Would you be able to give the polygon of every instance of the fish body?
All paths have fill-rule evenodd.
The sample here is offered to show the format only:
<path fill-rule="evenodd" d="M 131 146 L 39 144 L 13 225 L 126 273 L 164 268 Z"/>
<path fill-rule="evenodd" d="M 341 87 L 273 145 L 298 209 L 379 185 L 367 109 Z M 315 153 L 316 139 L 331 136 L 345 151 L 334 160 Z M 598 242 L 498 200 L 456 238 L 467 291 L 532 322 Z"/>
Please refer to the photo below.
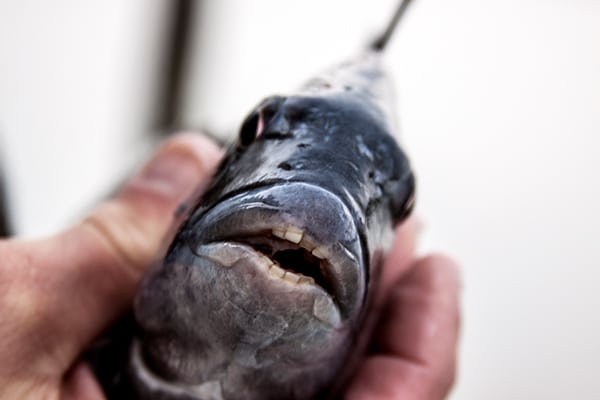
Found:
<path fill-rule="evenodd" d="M 352 367 L 351 359 L 363 330 L 371 296 L 377 287 L 377 270 L 392 241 L 394 226 L 406 218 L 414 202 L 415 180 L 406 156 L 395 141 L 397 130 L 394 114 L 392 87 L 381 67 L 380 52 L 373 50 L 308 82 L 297 93 L 269 97 L 261 102 L 243 122 L 237 141 L 228 150 L 209 188 L 187 212 L 163 258 L 145 275 L 134 303 L 135 335 L 127 345 L 129 353 L 120 381 L 126 382 L 131 396 L 141 399 L 250 400 L 327 398 L 333 394 Z"/>
<path fill-rule="evenodd" d="M 371 277 L 391 243 L 393 227 L 410 212 L 414 190 L 414 179 L 407 159 L 394 140 L 395 128 L 388 85 L 377 54 L 368 54 L 355 63 L 348 63 L 308 83 L 297 95 L 268 97 L 251 113 L 241 127 L 239 141 L 228 150 L 212 184 L 178 231 L 163 261 L 146 276 L 137 297 L 134 310 L 140 333 L 134 344 L 131 373 L 136 391 L 143 397 L 213 399 L 307 399 L 325 391 L 342 372 L 360 331 L 369 295 L 376 287 Z"/>

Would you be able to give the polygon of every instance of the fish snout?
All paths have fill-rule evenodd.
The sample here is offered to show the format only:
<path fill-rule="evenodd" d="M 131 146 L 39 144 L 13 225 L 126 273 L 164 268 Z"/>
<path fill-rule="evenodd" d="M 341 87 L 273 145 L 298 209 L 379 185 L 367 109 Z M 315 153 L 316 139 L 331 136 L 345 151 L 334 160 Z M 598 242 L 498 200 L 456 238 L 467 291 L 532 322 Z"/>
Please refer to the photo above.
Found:
<path fill-rule="evenodd" d="M 239 194 L 219 203 L 196 220 L 191 218 L 181 231 L 186 240 L 176 240 L 162 264 L 155 267 L 144 279 L 135 302 L 135 315 L 140 328 L 139 363 L 162 383 L 173 380 L 190 384 L 226 379 L 228 389 L 248 379 L 268 382 L 281 381 L 280 371 L 286 368 L 286 385 L 295 385 L 314 374 L 316 385 L 337 369 L 348 349 L 352 324 L 361 307 L 365 288 L 365 275 L 360 238 L 352 214 L 340 199 L 321 188 L 302 183 L 289 184 L 255 189 Z"/>
<path fill-rule="evenodd" d="M 206 246 L 224 247 L 220 253 L 223 260 L 233 244 L 246 247 L 257 255 L 270 274 L 293 283 L 317 286 L 328 294 L 339 309 L 343 320 L 353 318 L 359 310 L 364 299 L 368 264 L 364 261 L 362 244 L 356 214 L 336 195 L 320 187 L 301 182 L 287 182 L 245 191 L 217 204 L 192 223 L 194 232 L 187 241 L 193 252 L 200 254 Z"/>

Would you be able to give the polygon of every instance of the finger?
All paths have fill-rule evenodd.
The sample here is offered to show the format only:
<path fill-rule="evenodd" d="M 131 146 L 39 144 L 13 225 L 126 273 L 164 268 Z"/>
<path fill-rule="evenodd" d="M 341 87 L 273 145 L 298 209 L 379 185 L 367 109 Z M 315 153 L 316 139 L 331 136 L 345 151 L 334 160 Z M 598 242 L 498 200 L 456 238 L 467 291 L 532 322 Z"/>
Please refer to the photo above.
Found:
<path fill-rule="evenodd" d="M 0 268 L 0 305 L 3 309 L 3 317 L 0 323 L 0 352 L 11 355 L 11 359 L 3 359 L 2 364 L 13 371 L 32 371 L 32 366 L 40 369 L 40 373 L 56 374 L 60 368 L 66 370 L 85 347 L 131 303 L 134 292 L 143 271 L 151 262 L 173 218 L 174 210 L 201 182 L 207 182 L 220 156 L 220 151 L 209 139 L 189 134 L 176 137 L 168 141 L 151 161 L 119 191 L 115 198 L 99 206 L 81 223 L 63 233 L 47 239 L 23 242 L 3 242 L 0 246 L 0 255 L 8 260 Z"/>
<path fill-rule="evenodd" d="M 422 227 L 419 218 L 412 216 L 396 229 L 394 241 L 392 247 L 383 264 L 380 274 L 378 287 L 374 304 L 378 309 L 388 296 L 394 285 L 403 274 L 408 270 L 415 260 L 415 250 L 419 233 Z"/>
<path fill-rule="evenodd" d="M 88 400 L 106 400 L 102 390 L 89 367 L 83 363 L 78 363 L 73 369 L 65 378 L 65 382 L 61 391 L 61 400 L 79 400 L 83 399 Z"/>
<path fill-rule="evenodd" d="M 352 365 L 357 364 L 362 364 L 365 354 L 364 354 L 369 345 L 373 331 L 378 321 L 382 306 L 385 302 L 394 284 L 409 268 L 414 261 L 415 248 L 417 243 L 417 237 L 421 228 L 420 220 L 413 216 L 396 228 L 394 240 L 392 246 L 379 270 L 377 268 L 377 262 L 375 262 L 375 269 L 371 278 L 377 285 L 371 289 L 372 294 L 367 305 L 369 311 L 366 316 L 361 327 L 361 333 L 356 339 L 354 346 L 354 351 L 347 363 Z M 341 385 L 349 379 L 346 377 L 352 374 L 352 370 L 347 370 L 344 375 L 339 381 Z M 341 386 L 337 386 L 334 391 L 342 390 Z"/>
<path fill-rule="evenodd" d="M 382 353 L 395 355 L 414 362 L 429 365 L 438 365 L 442 356 L 449 360 L 453 359 L 447 350 L 453 348 L 458 333 L 459 307 L 459 293 L 460 289 L 458 267 L 454 262 L 445 256 L 433 255 L 416 262 L 413 268 L 393 289 L 383 316 L 376 340 Z"/>
<path fill-rule="evenodd" d="M 411 270 L 392 290 L 374 340 L 377 344 L 375 351 L 366 360 L 359 370 L 347 393 L 347 399 L 357 400 L 364 399 L 380 399 L 431 400 L 445 398 L 453 382 L 455 375 L 456 351 L 459 323 L 459 285 L 458 268 L 454 262 L 443 256 L 431 256 L 417 262 Z"/>

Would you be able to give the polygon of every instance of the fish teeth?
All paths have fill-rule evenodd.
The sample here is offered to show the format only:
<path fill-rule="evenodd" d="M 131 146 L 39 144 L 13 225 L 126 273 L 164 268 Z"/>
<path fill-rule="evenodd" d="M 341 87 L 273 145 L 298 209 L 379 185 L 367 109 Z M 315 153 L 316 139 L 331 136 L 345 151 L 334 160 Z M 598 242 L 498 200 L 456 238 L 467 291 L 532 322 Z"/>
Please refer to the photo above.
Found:
<path fill-rule="evenodd" d="M 283 279 L 295 284 L 299 282 L 301 278 L 301 276 L 292 272 L 288 271 L 286 271 L 283 277 Z"/>
<path fill-rule="evenodd" d="M 272 275 L 279 278 L 283 278 L 286 273 L 286 271 L 278 266 L 274 264 L 272 264 L 268 271 Z"/>
<path fill-rule="evenodd" d="M 272 233 L 273 235 L 282 239 L 285 239 L 285 234 L 286 230 L 282 228 L 272 228 Z"/>
<path fill-rule="evenodd" d="M 317 247 L 312 250 L 312 255 L 320 259 L 327 259 L 327 252 L 325 248 L 321 247 Z"/>
<path fill-rule="evenodd" d="M 299 244 L 302 248 L 310 252 L 311 252 L 318 246 L 304 236 L 303 237 L 300 243 Z"/>
<path fill-rule="evenodd" d="M 302 276 L 301 275 L 299 282 L 297 283 L 302 284 L 315 284 L 315 282 L 313 278 L 312 277 Z"/>
<path fill-rule="evenodd" d="M 303 231 L 297 228 L 293 227 L 289 227 L 285 228 L 272 228 L 272 234 L 277 237 L 284 239 L 291 242 L 295 244 L 299 244 L 302 240 L 304 233 Z"/>
<path fill-rule="evenodd" d="M 261 255 L 260 257 L 259 255 L 258 264 L 259 266 L 268 269 L 270 269 L 273 264 L 273 261 L 269 258 L 265 256 Z"/>
<path fill-rule="evenodd" d="M 296 244 L 300 243 L 303 237 L 304 233 L 303 231 L 296 229 L 292 228 L 288 228 L 288 229 L 285 234 L 285 238 L 289 241 Z"/>
<path fill-rule="evenodd" d="M 299 244 L 303 248 L 311 252 L 317 257 L 321 259 L 327 258 L 325 249 L 320 249 L 309 239 L 305 237 L 304 233 L 301 229 L 291 226 L 285 227 L 276 227 L 272 228 L 272 232 L 273 236 L 283 239 L 295 244 Z M 311 277 L 306 276 L 283 269 L 278 264 L 274 263 L 270 260 L 272 264 L 269 268 L 269 272 L 274 276 L 295 284 L 315 284 L 315 280 Z"/>
<path fill-rule="evenodd" d="M 280 278 L 294 284 L 316 284 L 313 278 L 292 272 L 284 269 L 273 263 L 269 259 L 270 265 L 268 271 L 271 275 L 275 277 Z M 264 265 L 262 261 L 261 259 L 261 265 Z"/>

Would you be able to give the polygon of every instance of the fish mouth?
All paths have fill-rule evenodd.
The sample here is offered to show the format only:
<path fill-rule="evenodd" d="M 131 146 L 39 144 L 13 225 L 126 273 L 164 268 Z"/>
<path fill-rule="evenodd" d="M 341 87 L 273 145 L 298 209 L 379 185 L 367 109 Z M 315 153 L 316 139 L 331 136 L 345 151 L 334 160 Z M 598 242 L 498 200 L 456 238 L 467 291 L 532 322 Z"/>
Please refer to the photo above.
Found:
<path fill-rule="evenodd" d="M 192 250 L 196 255 L 208 258 L 222 267 L 232 267 L 241 262 L 253 264 L 256 270 L 261 272 L 275 284 L 286 284 L 288 290 L 320 290 L 330 297 L 341 313 L 342 318 L 351 316 L 362 300 L 366 283 L 360 236 L 350 211 L 337 196 L 319 187 L 303 183 L 289 183 L 287 184 L 255 189 L 228 199 L 207 212 L 199 220 L 202 237 L 192 241 L 201 245 L 193 246 Z"/>
<path fill-rule="evenodd" d="M 338 304 L 340 294 L 336 287 L 336 274 L 332 264 L 345 265 L 356 261 L 349 253 L 342 257 L 331 255 L 327 248 L 319 246 L 298 228 L 289 226 L 284 227 L 278 226 L 268 231 L 258 232 L 254 235 L 243 237 L 230 237 L 223 241 L 215 242 L 201 247 L 197 254 L 208 258 L 224 267 L 232 267 L 242 260 L 248 262 L 252 261 L 258 270 L 268 273 L 271 278 L 287 282 L 292 285 L 309 285 L 321 288 Z M 255 257 L 248 254 L 253 252 Z"/>

